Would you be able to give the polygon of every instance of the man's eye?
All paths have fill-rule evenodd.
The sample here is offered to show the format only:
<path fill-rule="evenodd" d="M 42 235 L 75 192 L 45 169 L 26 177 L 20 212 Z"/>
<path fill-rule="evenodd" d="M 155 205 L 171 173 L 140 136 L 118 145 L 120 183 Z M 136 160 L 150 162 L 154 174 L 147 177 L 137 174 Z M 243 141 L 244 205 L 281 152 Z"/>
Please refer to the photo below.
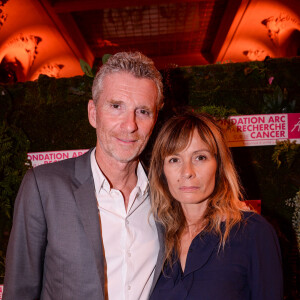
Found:
<path fill-rule="evenodd" d="M 150 112 L 147 110 L 141 109 L 140 112 L 141 114 L 146 115 L 150 115 Z"/>
<path fill-rule="evenodd" d="M 115 109 L 121 108 L 120 107 L 120 105 L 118 104 L 111 104 L 111 107 Z"/>

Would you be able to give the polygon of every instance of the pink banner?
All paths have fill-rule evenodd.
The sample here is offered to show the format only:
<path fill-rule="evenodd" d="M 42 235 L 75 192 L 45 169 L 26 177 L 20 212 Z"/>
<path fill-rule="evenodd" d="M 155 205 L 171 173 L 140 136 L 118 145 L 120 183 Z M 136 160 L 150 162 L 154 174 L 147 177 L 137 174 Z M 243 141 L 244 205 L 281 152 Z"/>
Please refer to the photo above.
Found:
<path fill-rule="evenodd" d="M 233 116 L 226 120 L 221 120 L 220 123 L 221 127 L 225 130 L 225 135 L 229 145 L 229 147 L 254 146 L 271 145 L 275 145 L 276 141 L 280 141 L 289 139 L 292 141 L 296 141 L 296 143 L 300 143 L 300 113 L 292 113 L 290 114 L 269 114 L 253 115 Z M 83 149 L 79 150 L 54 151 L 44 152 L 38 152 L 28 153 L 28 159 L 31 160 L 33 167 L 43 164 L 59 161 L 65 159 L 80 156 L 89 150 L 87 149 Z"/>
<path fill-rule="evenodd" d="M 290 114 L 269 114 L 253 115 L 233 116 L 226 120 L 219 121 L 221 126 L 224 129 L 227 140 L 230 147 L 252 146 L 275 145 L 277 141 L 281 141 L 289 139 L 292 141 L 296 141 L 296 143 L 300 143 L 300 113 L 292 113 Z"/>
<path fill-rule="evenodd" d="M 35 167 L 39 165 L 44 164 L 50 163 L 66 159 L 80 156 L 88 151 L 88 149 L 82 149 L 80 150 L 71 150 L 59 151 L 39 152 L 32 152 L 27 154 L 27 158 L 32 161 L 32 166 Z"/>

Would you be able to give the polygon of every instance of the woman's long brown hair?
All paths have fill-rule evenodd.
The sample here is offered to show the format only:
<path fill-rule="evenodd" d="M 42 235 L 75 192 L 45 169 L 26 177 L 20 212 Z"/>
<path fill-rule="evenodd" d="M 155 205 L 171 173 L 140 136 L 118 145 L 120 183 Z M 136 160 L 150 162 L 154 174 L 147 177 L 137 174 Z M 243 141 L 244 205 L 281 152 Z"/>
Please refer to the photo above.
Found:
<path fill-rule="evenodd" d="M 189 143 L 194 131 L 197 130 L 201 139 L 207 144 L 211 152 L 215 156 L 217 163 L 216 181 L 214 190 L 208 201 L 208 206 L 201 221 L 206 231 L 212 231 L 219 235 L 220 241 L 219 246 L 223 248 L 232 227 L 240 221 L 242 216 L 241 211 L 245 210 L 245 205 L 241 201 L 243 198 L 238 176 L 233 163 L 231 153 L 226 143 L 222 130 L 211 116 L 203 114 L 186 113 L 180 116 L 176 116 L 167 121 L 161 130 L 154 145 L 150 166 L 149 177 L 151 192 L 152 212 L 158 221 L 162 223 L 165 229 L 165 261 L 171 264 L 173 263 L 172 254 L 174 250 L 178 257 L 180 250 L 180 239 L 182 232 L 186 225 L 186 220 L 180 203 L 173 198 L 169 191 L 167 181 L 163 170 L 165 157 L 181 151 L 185 149 Z M 223 221 L 225 225 L 225 230 L 221 232 L 221 225 Z"/>

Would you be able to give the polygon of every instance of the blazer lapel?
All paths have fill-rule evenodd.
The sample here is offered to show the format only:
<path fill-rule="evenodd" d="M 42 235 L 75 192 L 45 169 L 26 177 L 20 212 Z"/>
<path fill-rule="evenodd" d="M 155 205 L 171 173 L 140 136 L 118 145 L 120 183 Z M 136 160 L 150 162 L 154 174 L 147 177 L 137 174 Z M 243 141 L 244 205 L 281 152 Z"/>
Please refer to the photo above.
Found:
<path fill-rule="evenodd" d="M 184 276 L 186 276 L 191 273 L 203 267 L 207 262 L 218 246 L 219 242 L 219 238 L 216 234 L 210 233 L 206 233 L 202 235 L 201 234 L 196 238 L 198 238 L 197 243 L 193 252 L 188 255 L 184 272 Z"/>
<path fill-rule="evenodd" d="M 104 292 L 104 259 L 100 226 L 99 212 L 98 210 L 93 178 L 91 169 L 90 160 L 91 150 L 85 154 L 79 157 L 75 161 L 75 177 L 80 183 L 77 189 L 74 190 L 74 193 L 79 212 L 83 225 L 85 231 L 93 249 L 95 257 L 96 264 L 99 276 L 102 289 Z"/>

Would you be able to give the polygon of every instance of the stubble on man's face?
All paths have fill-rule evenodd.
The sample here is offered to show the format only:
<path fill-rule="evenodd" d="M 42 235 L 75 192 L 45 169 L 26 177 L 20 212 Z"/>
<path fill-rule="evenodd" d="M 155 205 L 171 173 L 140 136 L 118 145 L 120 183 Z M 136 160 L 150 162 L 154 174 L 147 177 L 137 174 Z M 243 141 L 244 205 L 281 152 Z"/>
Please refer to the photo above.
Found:
<path fill-rule="evenodd" d="M 105 158 L 114 162 L 127 163 L 136 160 L 145 147 L 148 141 L 154 127 L 157 115 L 157 89 L 153 80 L 137 78 L 130 74 L 126 73 L 114 73 L 104 78 L 102 92 L 95 108 L 95 124 L 90 123 L 96 128 L 97 136 L 97 146 L 96 150 L 100 158 Z"/>

